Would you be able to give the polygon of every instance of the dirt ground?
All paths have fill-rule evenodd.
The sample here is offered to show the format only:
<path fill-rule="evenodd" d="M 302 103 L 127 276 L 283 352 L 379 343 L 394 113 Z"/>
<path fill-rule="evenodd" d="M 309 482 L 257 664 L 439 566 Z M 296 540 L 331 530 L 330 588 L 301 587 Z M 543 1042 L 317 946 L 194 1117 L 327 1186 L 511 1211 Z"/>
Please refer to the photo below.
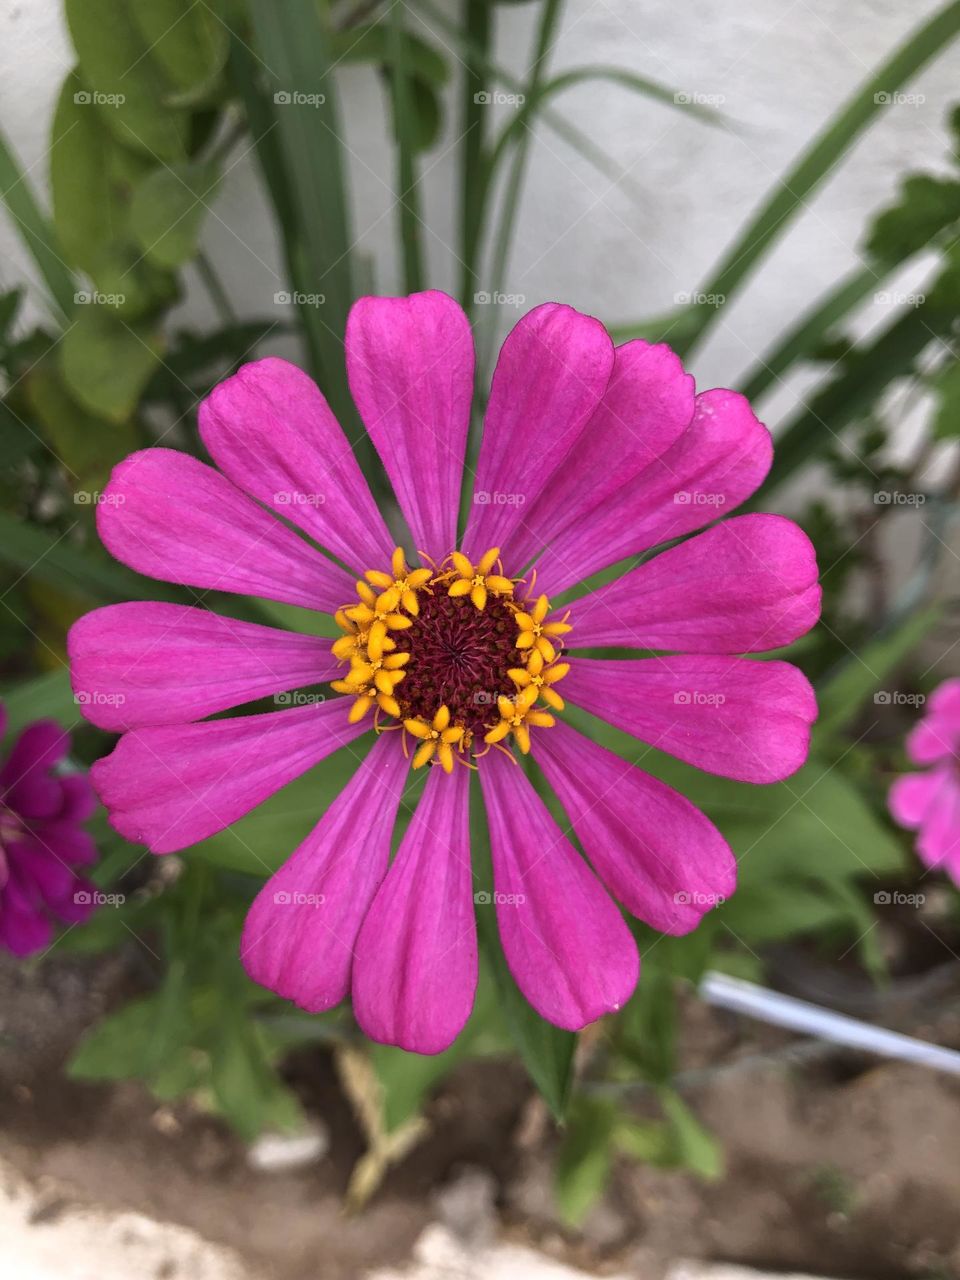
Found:
<path fill-rule="evenodd" d="M 551 1195 L 551 1164 L 558 1138 L 517 1064 L 487 1061 L 466 1064 L 445 1082 L 428 1106 L 429 1136 L 394 1170 L 361 1216 L 343 1217 L 340 1199 L 364 1144 L 325 1050 L 301 1053 L 290 1062 L 290 1079 L 329 1133 L 329 1151 L 319 1162 L 294 1171 L 264 1173 L 251 1168 L 244 1147 L 220 1123 L 184 1107 L 159 1107 L 137 1083 L 95 1086 L 65 1080 L 59 1068 L 78 1034 L 112 1002 L 126 980 L 123 956 L 105 961 L 54 954 L 33 970 L 0 964 L 0 1158 L 39 1190 L 35 1218 L 51 1222 L 77 1205 L 97 1205 L 181 1225 L 231 1247 L 266 1280 L 350 1280 L 376 1268 L 401 1267 L 427 1225 L 444 1220 L 464 1236 L 491 1232 L 586 1270 L 659 1278 L 679 1256 L 855 1280 L 960 1280 L 960 1081 L 921 1069 L 836 1055 L 806 1055 L 787 1037 L 764 1031 L 690 1001 L 684 1012 L 683 1092 L 726 1150 L 727 1176 L 715 1185 L 621 1160 L 607 1192 L 578 1232 L 561 1225 Z M 946 969 L 934 978 L 937 1013 L 927 1018 L 922 1000 L 911 988 L 886 1008 L 891 1026 L 908 1020 L 912 1031 L 960 1048 L 960 978 Z"/>

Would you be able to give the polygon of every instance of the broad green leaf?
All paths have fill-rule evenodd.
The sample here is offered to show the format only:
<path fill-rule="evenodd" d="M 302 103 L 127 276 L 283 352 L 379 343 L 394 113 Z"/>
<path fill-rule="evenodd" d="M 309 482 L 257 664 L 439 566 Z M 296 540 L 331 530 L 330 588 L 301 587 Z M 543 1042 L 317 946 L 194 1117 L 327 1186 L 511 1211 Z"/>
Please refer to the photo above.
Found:
<path fill-rule="evenodd" d="M 602 1194 L 609 1180 L 612 1156 L 611 1142 L 618 1115 L 616 1103 L 606 1097 L 582 1095 L 571 1106 L 569 1120 L 557 1158 L 554 1176 L 554 1192 L 558 1208 L 565 1221 L 574 1226 L 579 1225 L 589 1210 Z"/>
<path fill-rule="evenodd" d="M 960 182 L 922 174 L 909 176 L 904 183 L 898 203 L 881 214 L 873 223 L 865 247 L 871 256 L 885 262 L 898 263 L 926 245 L 938 234 L 960 220 Z"/>
<path fill-rule="evenodd" d="M 173 1019 L 162 1005 L 162 991 L 130 1002 L 117 1012 L 106 1017 L 85 1034 L 71 1057 L 67 1070 L 71 1078 L 116 1080 L 150 1076 L 154 1068 L 186 1044 L 189 1031 L 189 1018 L 186 1006 L 182 1004 Z"/>
<path fill-rule="evenodd" d="M 11 219 L 14 230 L 23 240 L 37 267 L 53 301 L 65 315 L 72 309 L 75 286 L 69 268 L 63 258 L 64 249 L 59 243 L 54 229 L 40 209 L 13 152 L 0 132 L 0 195 Z"/>
<path fill-rule="evenodd" d="M 159 161 L 171 163 L 184 158 L 188 124 L 187 112 L 167 106 L 177 86 L 169 77 L 137 24 L 136 16 L 127 0 L 64 0 L 67 21 L 89 97 L 79 104 L 97 113 L 119 141 Z"/>
<path fill-rule="evenodd" d="M 129 0 L 132 13 L 152 56 L 178 90 L 174 100 L 179 104 L 203 94 L 211 88 L 225 65 L 229 44 L 228 28 L 218 15 L 216 0 L 210 4 L 196 0 Z"/>
<path fill-rule="evenodd" d="M 66 332 L 58 351 L 60 372 L 71 395 L 89 412 L 116 423 L 123 423 L 132 416 L 142 393 L 160 358 L 162 347 L 158 335 L 139 325 L 131 325 L 95 305 L 79 310 L 75 323 Z"/>
<path fill-rule="evenodd" d="M 302 1126 L 303 1114 L 295 1097 L 276 1074 L 256 1026 L 241 1009 L 234 1005 L 222 1011 L 219 1028 L 211 1049 L 211 1083 L 217 1108 L 244 1139 L 250 1142 L 266 1129 L 293 1131 Z"/>
<path fill-rule="evenodd" d="M 90 503 L 106 482 L 113 465 L 137 447 L 137 436 L 130 424 L 107 422 L 88 412 L 74 401 L 64 388 L 52 361 L 37 364 L 25 377 L 26 395 L 44 435 L 53 451 L 69 471 L 75 502 Z"/>
<path fill-rule="evenodd" d="M 712 1181 L 717 1179 L 723 1174 L 723 1155 L 717 1140 L 706 1130 L 676 1092 L 670 1089 L 662 1089 L 659 1094 L 661 1104 L 672 1131 L 677 1162 L 703 1178 Z"/>
<path fill-rule="evenodd" d="M 205 214 L 215 196 L 219 175 L 215 167 L 208 164 L 183 164 L 156 169 L 141 181 L 133 193 L 130 211 L 131 232 L 146 257 L 161 267 L 172 268 L 180 266 L 195 255 Z"/>
<path fill-rule="evenodd" d="M 393 60 L 390 35 L 383 21 L 361 27 L 353 27 L 331 34 L 331 47 L 335 61 L 340 64 L 372 62 L 389 65 Z M 420 36 L 406 29 L 402 36 L 403 58 L 410 75 L 440 88 L 449 82 L 450 70 L 447 60 L 436 49 Z"/>

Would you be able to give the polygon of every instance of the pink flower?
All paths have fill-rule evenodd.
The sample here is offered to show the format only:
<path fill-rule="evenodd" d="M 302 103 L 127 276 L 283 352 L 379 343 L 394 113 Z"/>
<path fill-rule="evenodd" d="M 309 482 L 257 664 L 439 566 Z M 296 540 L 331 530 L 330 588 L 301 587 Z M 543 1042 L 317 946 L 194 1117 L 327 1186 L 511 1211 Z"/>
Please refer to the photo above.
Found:
<path fill-rule="evenodd" d="M 53 939 L 54 919 L 71 924 L 84 921 L 94 909 L 94 888 L 75 870 L 96 862 L 96 849 L 90 836 L 81 827 L 95 809 L 95 798 L 87 778 L 80 773 L 58 774 L 53 771 L 69 749 L 69 735 L 51 720 L 40 720 L 29 725 L 18 735 L 0 768 L 0 946 L 21 957 L 46 949 Z M 0 705 L 0 740 L 5 734 L 6 714 Z"/>
<path fill-rule="evenodd" d="M 915 848 L 921 861 L 929 868 L 941 868 L 960 886 L 960 771 L 957 764 L 960 751 L 960 679 L 945 680 L 930 697 L 926 713 L 906 738 L 907 757 L 916 765 L 931 766 L 924 772 L 906 774 L 896 780 L 889 793 L 889 807 L 894 820 L 905 829 L 919 831 Z"/>
<path fill-rule="evenodd" d="M 200 409 L 200 434 L 219 470 L 167 448 L 142 451 L 117 466 L 97 513 L 102 540 L 119 560 L 147 575 L 200 589 L 239 592 L 336 614 L 343 635 L 335 643 L 165 603 L 112 605 L 79 620 L 69 638 L 76 691 L 108 690 L 123 697 L 86 699 L 85 714 L 124 737 L 92 773 L 116 830 L 160 853 L 183 848 L 230 824 L 302 772 L 376 727 L 380 731 L 347 787 L 252 905 L 242 940 L 243 961 L 254 979 L 314 1012 L 352 996 L 357 1021 L 371 1038 L 429 1054 L 449 1046 L 470 1015 L 477 974 L 474 898 L 493 901 L 506 958 L 522 993 L 547 1020 L 573 1030 L 624 1004 L 638 980 L 638 948 L 612 897 L 660 931 L 683 934 L 735 886 L 735 860 L 715 826 L 684 797 L 562 722 L 564 699 L 697 767 L 746 782 L 776 782 L 804 763 L 816 705 L 807 679 L 789 663 L 728 656 L 778 648 L 809 630 L 820 614 L 816 564 L 810 542 L 790 520 L 749 514 L 712 527 L 556 611 L 550 601 L 596 572 L 709 525 L 755 492 L 771 464 L 771 439 L 740 394 L 720 389 L 697 395 L 670 349 L 636 340 L 616 349 L 599 321 L 556 303 L 534 308 L 505 340 L 492 385 L 465 531 L 457 530 L 474 380 L 470 323 L 449 296 L 434 291 L 405 298 L 363 298 L 352 308 L 344 344 L 352 396 L 384 464 L 409 531 L 397 548 L 339 426 L 314 383 L 278 358 L 250 364 L 216 388 Z M 243 718 L 205 718 L 254 699 L 326 680 L 343 696 Z M 473 883 L 467 797 L 475 770 L 490 830 L 493 889 Z M 426 787 L 391 864 L 391 834 L 410 774 L 426 766 Z M 570 817 L 562 830 L 517 759 L 527 751 Z M 626 647 L 682 656 L 582 657 L 564 650 Z"/>

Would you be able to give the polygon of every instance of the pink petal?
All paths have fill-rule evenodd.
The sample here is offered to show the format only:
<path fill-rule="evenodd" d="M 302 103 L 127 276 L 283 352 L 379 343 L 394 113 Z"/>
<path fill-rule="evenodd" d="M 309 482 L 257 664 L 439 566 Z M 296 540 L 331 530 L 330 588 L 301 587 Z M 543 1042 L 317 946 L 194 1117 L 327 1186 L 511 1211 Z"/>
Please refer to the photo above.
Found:
<path fill-rule="evenodd" d="M 118 560 L 146 576 L 195 587 L 253 595 L 329 612 L 355 596 L 353 579 L 250 499 L 217 471 L 185 453 L 155 447 L 132 455 L 115 467 L 97 510 L 97 527 L 103 543 Z"/>
<path fill-rule="evenodd" d="M 767 650 L 791 643 L 815 624 L 820 613 L 820 590 L 814 548 L 802 530 L 791 521 L 775 515 L 752 514 L 733 518 L 669 550 L 572 604 L 570 621 L 574 628 L 568 641 L 577 647 L 614 646 L 706 653 L 737 653 Z"/>
<path fill-rule="evenodd" d="M 394 544 L 357 463 L 348 440 L 316 384 L 306 373 L 287 361 L 271 357 L 244 365 L 236 374 L 219 384 L 199 407 L 199 422 L 202 439 L 218 467 L 241 489 L 290 520 L 357 573 L 389 562 Z"/>
<path fill-rule="evenodd" d="M 83 716 L 101 728 L 116 731 L 196 720 L 261 697 L 334 679 L 338 665 L 331 655 L 330 641 L 227 618 L 205 610 L 172 604 L 131 602 L 99 608 L 78 620 L 67 635 L 73 688 Z"/>
<path fill-rule="evenodd" d="M 952 678 L 942 682 L 933 693 L 927 702 L 924 716 L 908 735 L 905 745 L 908 757 L 915 764 L 924 765 L 951 758 L 960 750 L 960 679 Z"/>
<path fill-rule="evenodd" d="M 945 779 L 934 795 L 923 818 L 916 846 L 918 856 L 925 865 L 932 868 L 942 868 L 960 884 L 960 782 L 954 774 Z"/>
<path fill-rule="evenodd" d="M 497 917 L 504 953 L 512 975 L 525 998 L 545 1019 L 563 1028 L 576 1031 L 606 1013 L 621 1008 L 633 993 L 640 968 L 636 945 L 618 910 L 584 861 L 566 839 L 521 769 L 496 750 L 482 759 L 479 770 L 490 832 Z"/>
<path fill-rule="evenodd" d="M 561 689 L 568 700 L 655 747 L 706 771 L 746 782 L 763 783 L 779 781 L 798 770 L 807 758 L 811 725 L 817 714 L 816 700 L 807 678 L 796 668 L 786 662 L 682 655 L 673 657 L 630 660 L 573 659 Z"/>
<path fill-rule="evenodd" d="M 633 914 L 656 929 L 673 934 L 685 934 L 697 926 L 705 912 L 730 897 L 736 886 L 736 860 L 715 825 L 683 795 L 559 721 L 552 729 L 533 734 L 533 755 L 569 816 L 581 845 L 607 888 Z"/>
<path fill-rule="evenodd" d="M 353 1007 L 358 1024 L 370 1039 L 422 1054 L 437 1054 L 450 1046 L 465 1024 L 472 1009 L 477 982 L 478 964 L 468 828 L 469 771 L 459 767 L 449 776 L 434 766 L 395 859 L 364 920 L 357 943 L 353 977 Z"/>
<path fill-rule="evenodd" d="M 455 548 L 465 450 L 472 402 L 475 358 L 470 324 L 457 302 L 442 292 L 430 291 L 403 298 L 364 297 L 356 301 L 348 317 L 345 344 L 348 377 L 352 396 L 386 469 L 417 548 L 439 561 Z"/>
<path fill-rule="evenodd" d="M 306 839 L 258 893 L 245 922 L 240 954 L 250 978 L 313 1013 L 338 1005 L 348 993 L 357 935 L 368 907 L 387 870 L 395 818 L 410 768 L 392 735 L 383 735 L 376 742 L 345 788 Z"/>
<path fill-rule="evenodd" d="M 525 506 L 509 545 L 510 554 L 521 566 L 564 530 L 574 525 L 581 529 L 592 513 L 626 483 L 658 459 L 675 442 L 693 418 L 694 406 L 694 381 L 684 372 L 681 361 L 667 346 L 636 340 L 616 348 L 612 375 L 600 403 L 581 435 L 550 477 L 533 506 Z"/>
<path fill-rule="evenodd" d="M 475 559 L 492 546 L 501 546 L 508 572 L 518 572 L 540 543 L 524 530 L 524 519 L 557 467 L 564 463 L 600 404 L 614 368 L 614 347 L 600 322 L 563 305 L 548 303 L 533 309 L 521 319 L 508 336 L 500 352 L 487 407 L 472 504 L 463 550 Z"/>
<path fill-rule="evenodd" d="M 91 778 L 115 829 L 131 841 L 146 844 L 156 854 L 184 848 L 227 826 L 325 757 L 359 737 L 370 725 L 348 725 L 345 699 L 337 697 L 324 704 L 304 706 L 285 711 L 185 725 L 140 729 L 124 734 L 111 754 L 92 765 Z"/>
<path fill-rule="evenodd" d="M 769 470 L 773 451 L 768 431 L 754 416 L 745 397 L 729 390 L 715 389 L 697 395 L 694 416 L 688 428 L 663 456 L 623 485 L 586 519 L 561 534 L 537 562 L 539 589 L 555 595 L 611 564 L 702 527 L 730 513 L 756 490 Z"/>
<path fill-rule="evenodd" d="M 895 822 L 902 827 L 915 830 L 920 827 L 941 789 L 948 785 L 953 770 L 949 764 L 923 773 L 902 774 L 892 785 L 888 797 L 888 807 Z"/>
<path fill-rule="evenodd" d="M 14 742 L 6 761 L 0 769 L 0 797 L 5 805 L 18 814 L 30 819 L 44 819 L 56 816 L 65 802 L 61 781 L 49 771 L 64 758 L 69 748 L 69 734 L 54 720 L 38 720 L 24 728 Z"/>

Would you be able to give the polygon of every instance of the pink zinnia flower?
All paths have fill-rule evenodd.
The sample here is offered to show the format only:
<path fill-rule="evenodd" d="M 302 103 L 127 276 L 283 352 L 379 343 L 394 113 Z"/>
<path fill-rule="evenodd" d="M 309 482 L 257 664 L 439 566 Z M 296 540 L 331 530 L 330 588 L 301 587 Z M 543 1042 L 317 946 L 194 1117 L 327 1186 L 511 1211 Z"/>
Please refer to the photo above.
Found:
<path fill-rule="evenodd" d="M 960 679 L 954 678 L 943 681 L 929 699 L 926 713 L 906 738 L 906 752 L 910 761 L 919 766 L 929 766 L 924 772 L 905 774 L 894 782 L 889 793 L 889 807 L 894 820 L 902 827 L 919 832 L 915 845 L 918 856 L 927 868 L 941 868 L 960 886 L 960 771 L 957 766 L 960 753 Z"/>
<path fill-rule="evenodd" d="M 69 637 L 75 690 L 123 693 L 123 698 L 87 698 L 85 714 L 124 737 L 92 774 L 117 830 L 159 853 L 184 848 L 233 822 L 293 778 L 374 728 L 381 731 L 342 794 L 253 903 L 242 941 L 244 963 L 255 980 L 315 1012 L 351 996 L 359 1024 L 371 1038 L 429 1054 L 452 1043 L 473 1007 L 477 958 L 468 822 L 469 782 L 475 767 L 490 829 L 495 905 L 505 957 L 522 992 L 545 1019 L 576 1030 L 628 1000 L 638 978 L 638 948 L 611 895 L 658 930 L 683 934 L 734 887 L 735 860 L 715 826 L 684 797 L 562 722 L 564 699 L 701 769 L 747 782 L 776 782 L 803 764 L 816 708 L 809 682 L 791 664 L 726 656 L 779 648 L 808 630 L 818 618 L 820 594 L 812 545 L 790 520 L 745 514 L 672 548 L 558 612 L 551 600 L 603 568 L 706 526 L 754 493 L 771 464 L 771 440 L 741 395 L 722 389 L 698 395 L 670 349 L 636 340 L 616 349 L 600 322 L 556 303 L 534 308 L 506 338 L 494 376 L 465 531 L 457 527 L 475 374 L 471 328 L 460 307 L 443 293 L 359 300 L 350 314 L 344 346 L 352 395 L 386 469 L 409 531 L 398 548 L 322 395 L 305 374 L 278 358 L 251 363 L 216 388 L 200 408 L 200 434 L 219 471 L 187 455 L 157 447 L 118 465 L 97 513 L 101 538 L 117 558 L 146 575 L 199 588 L 241 592 L 336 614 L 343 634 L 336 644 L 175 605 L 134 603 L 103 608 L 80 620 Z M 253 699 L 324 680 L 343 696 L 248 718 L 204 719 Z M 589 864 L 560 828 L 517 759 L 528 752 L 560 799 Z M 391 835 L 411 769 L 428 767 L 426 786 L 391 865 Z M 619 659 L 578 657 L 568 651 L 626 646 L 682 655 Z"/>
<path fill-rule="evenodd" d="M 87 777 L 79 773 L 59 774 L 54 771 L 69 749 L 69 734 L 52 720 L 38 720 L 22 730 L 0 767 L 0 945 L 20 958 L 48 948 L 53 938 L 55 920 L 70 924 L 84 921 L 94 909 L 94 889 L 76 869 L 95 863 L 96 851 L 92 838 L 80 826 L 92 815 L 96 801 Z M 7 715 L 0 704 L 0 740 L 4 735 Z"/>

